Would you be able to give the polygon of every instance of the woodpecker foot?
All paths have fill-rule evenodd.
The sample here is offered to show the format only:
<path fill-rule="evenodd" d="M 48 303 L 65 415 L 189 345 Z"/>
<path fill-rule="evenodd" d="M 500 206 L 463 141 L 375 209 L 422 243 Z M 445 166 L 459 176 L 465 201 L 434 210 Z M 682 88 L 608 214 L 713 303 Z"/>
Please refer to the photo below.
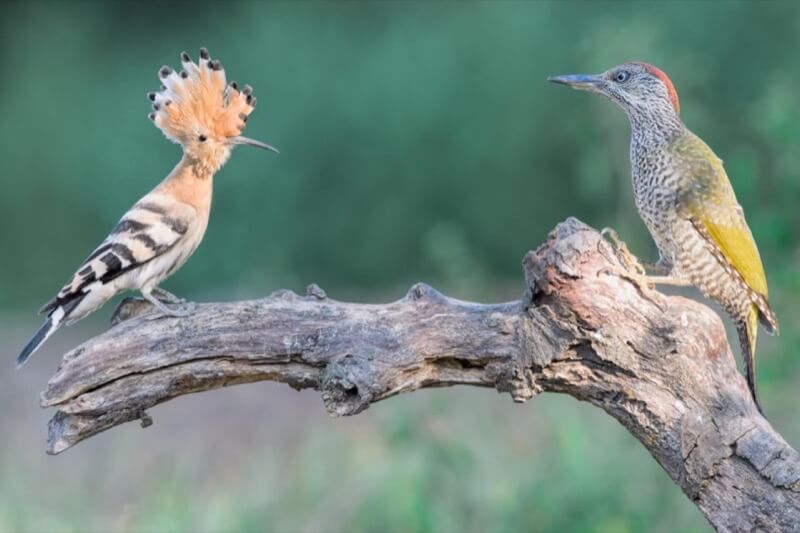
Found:
<path fill-rule="evenodd" d="M 608 226 L 599 231 L 603 240 L 609 243 L 618 261 L 622 266 L 623 269 L 629 272 L 633 272 L 637 277 L 646 277 L 646 272 L 645 267 L 639 259 L 630 252 L 626 244 L 619 237 L 616 231 Z"/>
<path fill-rule="evenodd" d="M 613 266 L 604 268 L 598 271 L 598 276 L 602 274 L 612 275 L 626 280 L 634 285 L 642 296 L 664 312 L 667 308 L 664 302 L 664 296 L 656 290 L 654 284 L 658 282 L 658 277 L 649 277 L 645 275 L 636 275 L 625 269 L 617 266 Z"/>
<path fill-rule="evenodd" d="M 627 246 L 619 237 L 614 229 L 606 227 L 600 231 L 604 241 L 609 243 L 620 266 L 607 267 L 598 271 L 598 275 L 605 274 L 617 276 L 630 282 L 635 286 L 643 297 L 654 304 L 662 311 L 666 310 L 663 300 L 663 295 L 656 291 L 654 285 L 659 278 L 653 277 L 648 277 L 644 265 L 629 250 Z M 602 254 L 604 251 L 598 246 Z"/>

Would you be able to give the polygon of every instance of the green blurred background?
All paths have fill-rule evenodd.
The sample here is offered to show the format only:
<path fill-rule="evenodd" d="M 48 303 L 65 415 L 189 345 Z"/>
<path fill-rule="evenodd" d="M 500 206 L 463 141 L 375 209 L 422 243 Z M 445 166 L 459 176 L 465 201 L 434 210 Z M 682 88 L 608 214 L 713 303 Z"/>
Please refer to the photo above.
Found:
<path fill-rule="evenodd" d="M 0 156 L 3 187 L 0 197 L 0 340 L 6 362 L 0 371 L 0 531 L 650 531 L 709 530 L 703 518 L 638 443 L 602 411 L 549 394 L 520 407 L 493 391 L 466 389 L 426 391 L 391 399 L 352 419 L 330 420 L 314 392 L 297 393 L 279 384 L 256 384 L 179 399 L 152 411 L 156 424 L 146 432 L 131 424 L 100 436 L 54 459 L 43 454 L 47 413 L 38 408 L 38 396 L 63 353 L 106 327 L 111 305 L 78 325 L 59 332 L 23 371 L 15 372 L 12 359 L 39 323 L 34 311 L 54 293 L 127 208 L 169 172 L 181 153 L 148 122 L 145 92 L 158 88 L 157 68 L 178 63 L 178 52 L 207 46 L 235 80 L 252 84 L 260 101 L 246 134 L 278 145 L 281 156 L 240 148 L 216 179 L 212 220 L 203 246 L 165 287 L 195 300 L 256 298 L 280 287 L 299 290 L 316 281 L 334 298 L 390 302 L 421 279 L 458 298 L 488 301 L 515 299 L 522 290 L 520 260 L 558 222 L 572 214 L 595 226 L 613 225 L 639 256 L 652 259 L 656 252 L 633 208 L 627 156 L 628 124 L 622 112 L 602 99 L 546 84 L 546 75 L 601 70 L 629 59 L 647 60 L 669 72 L 681 95 L 683 120 L 722 156 L 760 247 L 783 334 L 777 339 L 761 336 L 759 385 L 769 418 L 792 445 L 800 444 L 798 339 L 800 144 L 800 2 L 398 2 L 187 3 L 33 2 L 0 4 Z"/>

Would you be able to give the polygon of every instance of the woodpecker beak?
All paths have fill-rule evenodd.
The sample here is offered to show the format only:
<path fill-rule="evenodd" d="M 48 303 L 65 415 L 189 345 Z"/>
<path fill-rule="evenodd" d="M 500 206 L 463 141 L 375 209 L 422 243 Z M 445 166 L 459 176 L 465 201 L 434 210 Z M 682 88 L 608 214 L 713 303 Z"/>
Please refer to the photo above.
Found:
<path fill-rule="evenodd" d="M 548 77 L 547 80 L 554 83 L 563 84 L 579 90 L 599 91 L 603 81 L 601 77 L 596 75 L 577 74 L 575 75 L 565 75 Z"/>
<path fill-rule="evenodd" d="M 276 148 L 268 144 L 252 139 L 242 136 L 232 137 L 230 142 L 235 145 L 247 145 L 256 147 L 272 151 L 277 154 L 281 153 Z"/>

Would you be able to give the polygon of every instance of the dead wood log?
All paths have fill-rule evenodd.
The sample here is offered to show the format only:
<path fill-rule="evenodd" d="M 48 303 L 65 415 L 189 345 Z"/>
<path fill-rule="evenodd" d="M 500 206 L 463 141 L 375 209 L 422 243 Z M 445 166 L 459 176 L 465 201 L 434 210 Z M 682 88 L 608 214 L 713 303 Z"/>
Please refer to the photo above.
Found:
<path fill-rule="evenodd" d="M 706 306 L 682 297 L 640 292 L 636 285 L 607 269 L 621 266 L 613 250 L 595 230 L 572 218 L 559 225 L 540 248 L 524 257 L 526 289 L 520 301 L 490 305 L 454 300 L 421 283 L 413 287 L 403 299 L 389 304 L 369 305 L 334 301 L 315 285 L 303 297 L 284 290 L 254 301 L 200 304 L 189 318 L 152 318 L 152 308 L 138 300 L 124 302 L 115 314 L 117 325 L 68 353 L 40 399 L 43 406 L 57 409 L 49 425 L 48 453 L 58 453 L 106 429 L 137 419 L 149 426 L 148 408 L 176 397 L 230 385 L 264 380 L 281 381 L 297 389 L 319 389 L 326 409 L 334 416 L 355 415 L 381 399 L 422 388 L 461 385 L 493 387 L 521 403 L 544 391 L 565 393 L 604 409 L 637 438 L 719 531 L 787 531 L 800 529 L 800 457 L 756 410 L 736 365 L 720 318 Z"/>

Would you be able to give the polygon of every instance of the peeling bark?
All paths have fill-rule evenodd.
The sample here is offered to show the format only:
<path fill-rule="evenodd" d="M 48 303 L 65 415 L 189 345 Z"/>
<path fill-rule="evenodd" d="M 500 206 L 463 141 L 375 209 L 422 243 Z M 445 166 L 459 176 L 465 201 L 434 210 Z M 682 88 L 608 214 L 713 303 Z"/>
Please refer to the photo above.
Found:
<path fill-rule="evenodd" d="M 544 391 L 565 393 L 604 409 L 638 439 L 718 531 L 800 531 L 800 457 L 755 409 L 743 377 L 738 373 L 720 318 L 707 307 L 685 298 L 641 290 L 614 270 L 622 266 L 612 249 L 595 230 L 572 218 L 559 225 L 536 251 L 528 253 L 523 262 L 527 289 L 520 301 L 489 305 L 454 300 L 421 283 L 413 287 L 403 299 L 389 304 L 369 305 L 334 301 L 313 284 L 304 297 L 284 290 L 260 300 L 199 305 L 189 318 L 154 318 L 149 304 L 131 298 L 115 312 L 114 327 L 68 353 L 41 398 L 43 406 L 57 409 L 49 425 L 48 452 L 55 454 L 115 425 L 135 420 L 150 425 L 147 409 L 178 396 L 235 384 L 266 380 L 283 382 L 297 389 L 319 389 L 326 409 L 333 416 L 355 415 L 381 399 L 416 389 L 460 384 L 495 388 L 521 403 Z"/>

